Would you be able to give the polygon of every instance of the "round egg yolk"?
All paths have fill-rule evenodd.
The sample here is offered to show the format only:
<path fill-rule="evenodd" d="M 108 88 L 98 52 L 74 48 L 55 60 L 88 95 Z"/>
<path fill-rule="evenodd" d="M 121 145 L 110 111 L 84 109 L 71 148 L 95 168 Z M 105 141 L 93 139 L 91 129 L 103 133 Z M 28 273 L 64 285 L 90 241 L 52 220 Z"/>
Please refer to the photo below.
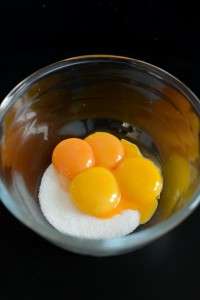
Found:
<path fill-rule="evenodd" d="M 104 167 L 108 169 L 112 169 L 116 167 L 119 162 L 124 156 L 124 148 L 122 144 L 118 138 L 111 134 L 103 132 L 96 132 L 96 133 L 89 135 L 85 140 L 92 148 L 94 153 L 95 159 L 95 166 L 99 166 Z"/>
<path fill-rule="evenodd" d="M 130 158 L 123 160 L 114 172 L 122 194 L 124 198 L 135 203 L 140 207 L 147 207 L 151 208 L 156 206 L 155 201 L 156 198 L 159 197 L 162 187 L 162 178 L 160 172 L 153 162 L 143 157 L 133 157 L 135 158 Z"/>
<path fill-rule="evenodd" d="M 52 156 L 52 161 L 53 165 L 57 171 L 57 172 L 70 179 L 82 171 L 88 168 L 93 166 L 95 162 L 94 154 L 92 149 L 88 143 L 81 139 L 75 138 L 70 138 L 62 141 L 55 147 Z"/>
<path fill-rule="evenodd" d="M 101 167 L 93 167 L 85 170 L 72 179 L 70 183 L 70 194 L 74 202 L 79 209 L 88 214 L 98 217 L 103 217 L 107 214 L 111 212 L 118 204 L 120 200 L 120 191 L 118 185 L 114 176 L 111 171 L 105 168 Z"/>

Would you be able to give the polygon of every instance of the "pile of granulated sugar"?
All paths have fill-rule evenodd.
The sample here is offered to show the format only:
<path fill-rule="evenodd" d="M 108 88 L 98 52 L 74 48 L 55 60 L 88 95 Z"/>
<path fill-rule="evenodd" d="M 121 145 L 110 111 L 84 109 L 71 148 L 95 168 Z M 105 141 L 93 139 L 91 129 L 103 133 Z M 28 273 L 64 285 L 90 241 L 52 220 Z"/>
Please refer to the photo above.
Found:
<path fill-rule="evenodd" d="M 77 237 L 95 239 L 105 239 L 125 236 L 135 230 L 139 224 L 140 218 L 140 213 L 135 210 L 126 210 L 119 214 L 107 219 L 98 218 L 84 213 L 76 207 L 71 199 L 69 194 L 60 187 L 56 173 L 52 164 L 46 169 L 46 170 L 42 178 L 39 193 L 39 201 L 43 214 L 52 226 L 62 233 L 72 235 Z"/>

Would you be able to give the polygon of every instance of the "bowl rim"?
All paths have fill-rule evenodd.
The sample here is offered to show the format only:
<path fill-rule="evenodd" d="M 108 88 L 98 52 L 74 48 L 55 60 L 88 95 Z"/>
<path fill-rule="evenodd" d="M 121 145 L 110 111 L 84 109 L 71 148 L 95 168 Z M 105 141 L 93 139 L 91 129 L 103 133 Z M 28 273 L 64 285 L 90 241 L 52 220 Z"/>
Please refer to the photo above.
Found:
<path fill-rule="evenodd" d="M 0 187 L 1 201 L 8 210 L 13 215 L 22 223 L 30 229 L 51 242 L 65 249 L 75 253 L 96 256 L 107 256 L 125 253 L 132 251 L 146 245 L 170 231 L 177 226 L 189 216 L 197 207 L 200 203 L 200 188 L 198 188 L 192 198 L 177 212 L 166 220 L 151 227 L 120 238 L 98 240 L 94 239 L 80 238 L 61 233 L 52 227 L 52 228 L 38 222 L 30 215 L 14 202 L 13 202 L 8 190 L 4 184 L 2 179 L 0 176 Z M 56 62 L 38 70 L 27 77 L 16 85 L 3 100 L 0 106 L 0 124 L 4 115 L 13 103 L 16 97 L 35 82 L 51 73 L 73 65 L 95 62 L 118 62 L 145 69 L 153 72 L 154 76 L 164 76 L 172 81 L 175 86 L 184 94 L 191 103 L 200 116 L 200 101 L 196 95 L 183 83 L 176 77 L 164 70 L 154 65 L 144 61 L 128 57 L 105 54 L 94 54 L 92 55 L 85 55 L 72 57 Z"/>

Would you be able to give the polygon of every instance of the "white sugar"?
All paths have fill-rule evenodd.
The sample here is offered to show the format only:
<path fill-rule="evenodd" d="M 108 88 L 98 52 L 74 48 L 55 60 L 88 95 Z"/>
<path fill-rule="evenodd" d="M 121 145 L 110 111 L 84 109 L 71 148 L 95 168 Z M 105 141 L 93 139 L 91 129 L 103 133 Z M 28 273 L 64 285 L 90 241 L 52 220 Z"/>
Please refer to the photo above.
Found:
<path fill-rule="evenodd" d="M 43 214 L 52 226 L 62 233 L 84 238 L 99 239 L 105 239 L 125 236 L 135 230 L 139 224 L 140 218 L 140 213 L 135 210 L 126 210 L 119 214 L 107 219 L 102 219 L 85 214 L 76 207 L 70 198 L 70 195 L 60 187 L 56 173 L 52 164 L 51 164 L 44 173 L 39 192 L 39 201 Z"/>

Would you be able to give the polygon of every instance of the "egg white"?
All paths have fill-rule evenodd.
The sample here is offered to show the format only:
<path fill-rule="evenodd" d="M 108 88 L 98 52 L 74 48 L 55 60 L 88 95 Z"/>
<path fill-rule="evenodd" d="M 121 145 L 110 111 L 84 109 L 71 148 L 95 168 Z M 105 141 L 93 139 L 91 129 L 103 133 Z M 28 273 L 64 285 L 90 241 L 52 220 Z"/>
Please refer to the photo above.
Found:
<path fill-rule="evenodd" d="M 39 193 L 39 201 L 41 209 L 45 217 L 52 226 L 62 233 L 72 235 L 77 237 L 95 239 L 104 239 L 120 237 L 127 235 L 136 229 L 140 223 L 140 215 L 139 211 L 128 209 L 110 218 L 104 219 L 99 218 L 86 214 L 78 209 L 72 201 L 69 193 L 60 186 L 56 172 L 52 164 L 46 169 L 42 178 Z"/>

